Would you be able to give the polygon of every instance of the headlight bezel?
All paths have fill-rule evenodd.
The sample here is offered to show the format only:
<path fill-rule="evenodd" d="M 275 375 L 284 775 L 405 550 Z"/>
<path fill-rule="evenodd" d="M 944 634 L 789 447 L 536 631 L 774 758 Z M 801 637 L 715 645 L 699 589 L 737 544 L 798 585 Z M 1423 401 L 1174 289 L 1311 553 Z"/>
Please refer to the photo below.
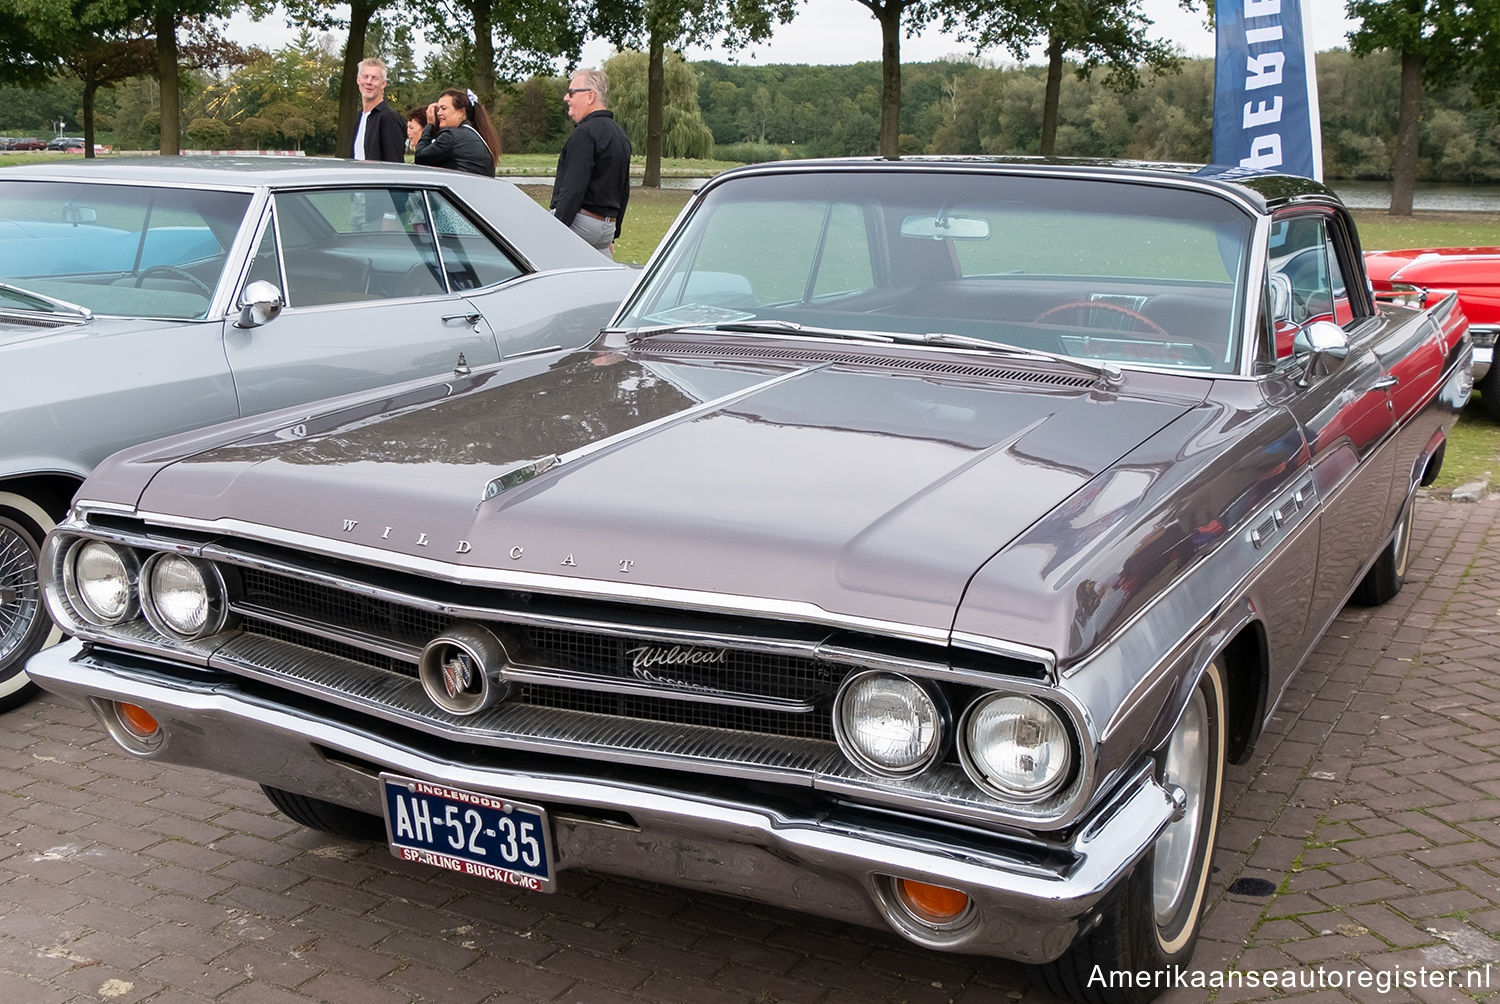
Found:
<path fill-rule="evenodd" d="M 1016 691 L 997 690 L 978 698 L 967 706 L 957 729 L 956 743 L 961 765 L 971 781 L 982 790 L 997 798 L 1020 804 L 1032 804 L 1044 801 L 1066 788 L 1072 781 L 1080 768 L 1081 754 L 1078 747 L 1079 741 L 1066 711 L 1042 697 Z M 1021 702 L 1046 713 L 1060 736 L 1062 744 L 1061 766 L 1052 776 L 1042 783 L 1030 788 L 1006 783 L 980 764 L 976 758 L 974 729 L 978 715 L 995 705 L 1010 701 Z"/>
<path fill-rule="evenodd" d="M 841 684 L 833 702 L 832 720 L 835 737 L 840 749 L 848 760 L 861 770 L 879 777 L 897 779 L 914 777 L 939 762 L 950 744 L 953 732 L 951 710 L 941 690 L 923 679 L 887 670 L 867 670 L 850 674 Z M 891 766 L 873 757 L 855 741 L 845 714 L 850 713 L 858 686 L 882 680 L 887 680 L 910 688 L 926 702 L 932 712 L 933 734 L 922 756 L 903 766 Z"/>
<path fill-rule="evenodd" d="M 141 610 L 148 623 L 159 633 L 167 637 L 185 641 L 191 641 L 214 634 L 223 629 L 229 617 L 228 588 L 224 576 L 216 563 L 175 551 L 159 551 L 147 557 L 140 569 L 138 592 Z M 183 630 L 162 612 L 162 605 L 158 594 L 161 588 L 156 581 L 156 573 L 168 561 L 182 562 L 196 572 L 203 586 L 206 611 L 202 624 L 192 630 Z"/>
<path fill-rule="evenodd" d="M 94 538 L 79 538 L 69 543 L 61 563 L 63 592 L 71 613 L 86 625 L 98 628 L 110 628 L 128 622 L 140 614 L 139 596 L 140 560 L 134 549 L 105 540 Z M 109 551 L 120 563 L 124 579 L 125 603 L 118 614 L 101 613 L 88 600 L 78 572 L 79 561 L 91 547 Z"/>

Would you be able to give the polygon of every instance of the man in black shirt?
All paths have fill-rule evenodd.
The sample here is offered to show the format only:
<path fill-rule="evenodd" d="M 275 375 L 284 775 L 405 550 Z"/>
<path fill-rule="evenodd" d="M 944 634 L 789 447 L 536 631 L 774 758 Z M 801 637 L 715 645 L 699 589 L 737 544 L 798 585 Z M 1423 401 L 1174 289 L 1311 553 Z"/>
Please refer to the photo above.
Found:
<path fill-rule="evenodd" d="M 551 201 L 553 214 L 596 248 L 613 257 L 613 242 L 619 235 L 628 200 L 631 145 L 623 129 L 615 121 L 612 112 L 607 109 L 608 79 L 604 72 L 590 69 L 577 72 L 572 78 L 564 99 L 568 115 L 577 125 L 565 143 L 559 159 Z"/>
<path fill-rule="evenodd" d="M 404 163 L 405 129 L 403 117 L 384 100 L 384 93 L 387 85 L 385 65 L 381 59 L 372 58 L 359 62 L 357 72 L 357 83 L 361 98 L 361 112 L 350 155 L 355 159 Z"/>

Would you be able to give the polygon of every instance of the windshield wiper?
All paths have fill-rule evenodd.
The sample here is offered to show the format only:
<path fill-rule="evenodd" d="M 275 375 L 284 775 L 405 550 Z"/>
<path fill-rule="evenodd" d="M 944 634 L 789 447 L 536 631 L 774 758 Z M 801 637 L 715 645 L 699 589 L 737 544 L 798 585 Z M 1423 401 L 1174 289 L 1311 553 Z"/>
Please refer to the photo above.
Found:
<path fill-rule="evenodd" d="M 60 311 L 75 316 L 79 323 L 87 322 L 93 319 L 92 311 L 81 305 L 35 292 L 9 282 L 0 281 L 0 290 L 26 300 L 36 301 L 45 306 L 53 308 L 52 312 Z M 23 306 L 19 309 L 38 309 Z"/>
<path fill-rule="evenodd" d="M 1101 376 L 1111 386 L 1117 385 L 1123 381 L 1123 370 L 1113 363 L 1090 360 L 1083 358 L 948 332 L 929 332 L 916 336 L 910 336 L 900 340 L 914 343 L 970 347 L 1012 356 L 1038 358 L 1073 366 Z"/>
<path fill-rule="evenodd" d="M 711 323 L 701 322 L 649 327 L 605 329 L 605 333 L 624 333 L 631 342 L 656 335 L 687 331 L 786 334 L 797 336 L 833 338 L 859 341 L 894 342 L 899 338 L 886 333 L 851 329 L 839 329 L 808 326 L 792 321 L 776 319 Z"/>
<path fill-rule="evenodd" d="M 861 341 L 894 342 L 899 339 L 888 333 L 857 329 L 840 329 L 809 326 L 792 321 L 776 319 L 767 319 L 739 322 L 731 322 L 714 325 L 710 330 L 732 332 L 786 334 L 843 339 Z"/>

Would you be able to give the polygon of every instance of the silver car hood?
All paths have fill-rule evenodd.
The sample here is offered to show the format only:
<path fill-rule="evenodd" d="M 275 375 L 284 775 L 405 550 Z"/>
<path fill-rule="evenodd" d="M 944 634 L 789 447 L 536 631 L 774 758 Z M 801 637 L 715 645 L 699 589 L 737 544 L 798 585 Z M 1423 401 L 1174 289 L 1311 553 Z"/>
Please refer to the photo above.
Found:
<path fill-rule="evenodd" d="M 612 354 L 579 353 L 550 365 L 513 366 L 472 380 L 405 392 L 183 455 L 161 446 L 132 451 L 101 468 L 82 496 L 112 481 L 141 484 L 140 509 L 220 525 L 321 538 L 327 551 L 378 549 L 388 564 L 440 561 L 460 578 L 466 568 L 581 580 L 737 597 L 775 597 L 847 616 L 947 631 L 970 577 L 998 550 L 1195 402 L 1150 400 L 1123 393 L 1022 381 L 937 381 L 913 374 L 825 365 L 802 367 L 647 362 Z"/>

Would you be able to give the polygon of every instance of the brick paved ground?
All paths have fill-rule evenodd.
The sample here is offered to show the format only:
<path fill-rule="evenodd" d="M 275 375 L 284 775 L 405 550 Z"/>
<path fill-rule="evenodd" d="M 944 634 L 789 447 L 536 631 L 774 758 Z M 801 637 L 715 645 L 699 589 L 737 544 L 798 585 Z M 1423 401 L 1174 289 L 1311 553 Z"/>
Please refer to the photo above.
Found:
<path fill-rule="evenodd" d="M 560 895 L 531 895 L 398 862 L 384 850 L 307 831 L 273 813 L 254 785 L 130 759 L 114 749 L 87 714 L 48 696 L 0 719 L 0 1002 L 138 1001 L 267 1004 L 286 1002 L 476 1002 L 509 995 L 522 1001 L 849 1002 L 1050 1002 L 1011 964 L 918 952 L 889 935 L 661 887 L 567 874 Z M 1473 505 L 1428 501 L 1418 515 L 1414 571 L 1403 593 L 1383 608 L 1346 610 L 1293 685 L 1252 764 L 1231 770 L 1212 908 L 1194 965 L 1208 978 L 1225 969 L 1290 971 L 1305 979 L 1363 970 L 1389 978 L 1424 966 L 1465 975 L 1497 962 L 1489 990 L 1225 989 L 1219 1002 L 1290 997 L 1308 1001 L 1457 1000 L 1500 994 L 1500 687 L 1500 498 Z M 1171 1004 L 1209 999 L 1205 990 L 1170 993 Z"/>

